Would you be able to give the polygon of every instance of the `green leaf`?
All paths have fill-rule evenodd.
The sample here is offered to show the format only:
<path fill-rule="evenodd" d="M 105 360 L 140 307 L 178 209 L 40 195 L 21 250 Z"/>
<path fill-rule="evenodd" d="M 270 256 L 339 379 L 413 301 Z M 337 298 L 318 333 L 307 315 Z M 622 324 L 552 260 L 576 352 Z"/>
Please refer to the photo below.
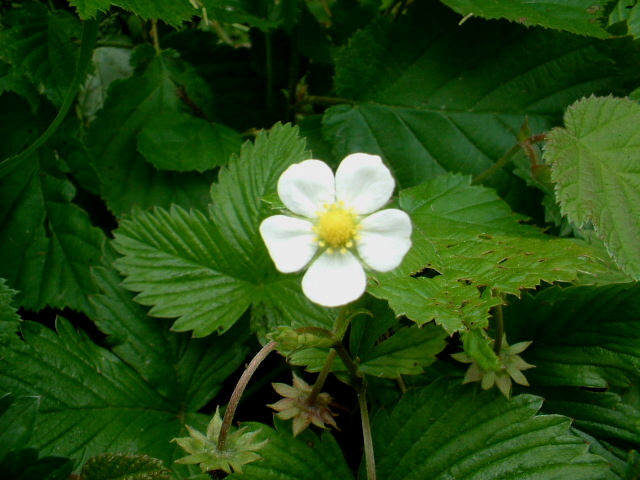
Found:
<path fill-rule="evenodd" d="M 552 180 L 556 185 L 556 196 L 563 214 L 580 226 L 592 222 L 600 238 L 604 240 L 607 249 L 615 260 L 625 271 L 636 279 L 640 279 L 640 252 L 636 246 L 640 233 L 640 152 L 640 140 L 634 127 L 640 120 L 640 107 L 637 102 L 625 99 L 590 97 L 577 102 L 568 109 L 565 115 L 565 128 L 554 129 L 547 137 L 545 157 L 551 165 Z"/>
<path fill-rule="evenodd" d="M 170 332 L 155 319 L 149 318 L 141 307 L 132 302 L 130 294 L 118 286 L 121 278 L 103 269 L 97 269 L 98 280 L 105 293 L 95 297 L 98 326 L 106 331 L 117 355 L 96 345 L 83 332 L 77 332 L 66 320 L 57 321 L 58 334 L 35 322 L 22 322 L 20 338 L 14 331 L 0 336 L 0 391 L 10 391 L 17 395 L 38 395 L 41 400 L 41 408 L 30 444 L 45 454 L 53 453 L 75 457 L 82 462 L 95 454 L 106 452 L 147 454 L 169 464 L 182 453 L 170 440 L 184 434 L 184 422 L 199 428 L 206 425 L 208 418 L 196 412 L 207 404 L 219 391 L 227 377 L 239 366 L 246 356 L 246 348 L 242 345 L 248 334 L 247 325 L 240 325 L 223 336 L 199 340 L 190 339 L 188 335 Z"/>
<path fill-rule="evenodd" d="M 81 472 L 81 476 L 83 480 L 171 480 L 170 472 L 165 468 L 160 460 L 144 455 L 104 454 L 100 454 L 89 459 L 84 465 Z"/>
<path fill-rule="evenodd" d="M 446 0 L 442 2 L 463 16 L 474 16 L 492 19 L 504 18 L 528 26 L 539 26 L 567 31 L 576 34 L 593 36 L 599 38 L 607 38 L 607 33 L 598 21 L 603 12 L 603 5 L 595 4 L 593 0 L 563 0 L 543 1 L 539 0 L 529 1 L 522 0 L 510 1 L 485 2 L 477 0 Z"/>
<path fill-rule="evenodd" d="M 0 324 L 10 325 L 20 320 L 20 318 L 17 314 L 15 308 L 12 304 L 13 298 L 17 292 L 9 288 L 6 284 L 6 280 L 1 278 L 0 279 Z"/>
<path fill-rule="evenodd" d="M 170 170 L 183 172 L 195 170 L 201 172 L 225 164 L 233 153 L 238 153 L 242 142 L 238 133 L 223 125 L 210 123 L 203 119 L 186 114 L 165 113 L 153 118 L 147 123 L 139 134 L 137 143 L 138 149 L 145 159 L 160 170 Z"/>
<path fill-rule="evenodd" d="M 535 296 L 526 293 L 520 301 L 514 301 L 504 310 L 506 329 L 511 344 L 521 341 L 534 341 L 522 355 L 525 360 L 537 367 L 527 371 L 527 378 L 532 385 L 553 386 L 580 386 L 596 388 L 604 388 L 610 385 L 626 387 L 635 382 L 640 374 L 640 326 L 637 321 L 640 310 L 640 290 L 636 284 L 622 284 L 598 287 L 592 286 L 579 286 L 563 289 L 555 287 L 543 291 Z"/>
<path fill-rule="evenodd" d="M 119 0 L 117 6 L 130 11 L 141 17 L 149 19 L 160 19 L 172 25 L 179 25 L 181 22 L 190 20 L 193 15 L 199 14 L 199 10 L 197 10 L 189 0 L 155 0 L 151 2 L 147 1 L 131 0 Z M 112 5 L 112 0 L 69 0 L 69 3 L 76 8 L 79 15 L 82 19 L 95 17 L 99 11 L 107 11 Z"/>
<path fill-rule="evenodd" d="M 268 439 L 269 443 L 260 451 L 263 460 L 243 466 L 243 473 L 229 476 L 228 480 L 289 480 L 308 479 L 312 478 L 316 480 L 352 480 L 353 476 L 348 467 L 339 446 L 331 434 L 324 432 L 320 438 L 308 429 L 294 438 L 288 424 L 274 419 L 276 429 L 260 424 L 254 423 L 245 424 L 252 430 L 262 429 L 256 441 Z"/>
<path fill-rule="evenodd" d="M 440 480 L 454 478 L 458 480 L 491 478 L 531 480 L 566 478 L 592 480 L 604 478 L 609 465 L 600 457 L 586 453 L 588 446 L 570 432 L 570 419 L 556 415 L 536 415 L 542 403 L 542 398 L 529 395 L 516 396 L 510 401 L 491 391 L 478 394 L 471 388 L 450 385 L 445 381 L 436 381 L 428 387 L 408 391 L 390 414 L 383 410 L 376 415 L 372 427 L 378 477 L 388 480 L 415 480 L 421 479 Z"/>
<path fill-rule="evenodd" d="M 136 151 L 136 139 L 139 132 L 150 120 L 164 113 L 176 114 L 185 110 L 186 106 L 177 95 L 178 91 L 184 91 L 196 103 L 202 99 L 198 94 L 201 88 L 202 81 L 189 65 L 175 58 L 175 54 L 169 51 L 154 56 L 152 48 L 151 59 L 139 65 L 133 77 L 114 83 L 110 89 L 103 108 L 97 112 L 95 120 L 90 124 L 86 141 L 102 184 L 102 195 L 111 211 L 118 215 L 129 213 L 134 206 L 144 208 L 159 205 L 168 207 L 174 203 L 188 207 L 205 209 L 209 201 L 208 190 L 214 176 L 191 173 L 164 172 L 156 170 Z M 142 46 L 133 53 L 137 57 L 143 57 L 149 52 Z"/>
<path fill-rule="evenodd" d="M 445 330 L 435 325 L 427 325 L 422 327 L 414 326 L 401 328 L 381 343 L 372 348 L 360 361 L 359 368 L 365 374 L 389 378 L 396 378 L 400 375 L 412 375 L 423 373 L 425 368 L 436 360 L 436 355 L 442 351 L 446 345 L 445 340 L 447 334 Z"/>
<path fill-rule="evenodd" d="M 39 407 L 40 402 L 38 397 L 19 397 L 17 398 L 10 394 L 0 397 L 0 465 L 10 451 L 17 451 L 27 446 L 33 430 Z"/>
<path fill-rule="evenodd" d="M 381 18 L 354 35 L 349 44 L 336 58 L 336 94 L 356 104 L 331 107 L 324 116 L 324 135 L 333 145 L 337 159 L 353 152 L 364 152 L 383 155 L 402 188 L 412 186 L 448 171 L 475 174 L 483 172 L 514 145 L 517 134 L 527 116 L 533 132 L 542 132 L 557 124 L 566 107 L 583 96 L 593 93 L 627 92 L 638 85 L 637 72 L 627 61 L 638 56 L 637 49 L 625 41 L 606 43 L 594 39 L 540 29 L 529 29 L 501 22 L 470 21 L 458 26 L 459 16 L 434 2 L 413 2 L 407 14 L 392 22 L 387 18 Z M 521 181 L 502 171 L 489 183 L 524 199 Z"/>
<path fill-rule="evenodd" d="M 311 304 L 301 292 L 299 276 L 282 275 L 276 272 L 258 232 L 260 221 L 270 212 L 268 207 L 260 198 L 276 189 L 277 178 L 287 166 L 305 159 L 304 144 L 297 136 L 297 129 L 275 125 L 270 134 L 259 134 L 255 144 L 245 143 L 240 155 L 219 172 L 219 182 L 212 186 L 211 220 L 198 211 L 188 212 L 176 206 L 169 211 L 157 209 L 149 213 L 138 212 L 122 223 L 116 234 L 115 248 L 123 255 L 115 264 L 127 277 L 124 283 L 130 289 L 141 292 L 135 299 L 145 305 L 153 305 L 150 314 L 165 318 L 179 317 L 173 327 L 177 331 L 194 330 L 195 336 L 205 336 L 217 329 L 226 330 L 252 305 L 264 303 L 267 317 L 275 316 L 280 325 L 313 323 L 321 325 L 331 324 L 327 310 Z"/>
<path fill-rule="evenodd" d="M 443 175 L 414 188 L 402 191 L 400 195 L 400 204 L 411 216 L 414 228 L 412 249 L 398 269 L 388 274 L 375 274 L 377 284 L 369 287 L 371 294 L 387 299 L 397 315 L 406 315 L 420 325 L 434 319 L 450 333 L 472 326 L 486 326 L 490 308 L 503 302 L 500 298 L 491 295 L 491 291 L 519 295 L 522 289 L 535 287 L 542 281 L 573 281 L 579 271 L 596 272 L 600 267 L 589 259 L 590 252 L 569 240 L 549 237 L 536 228 L 521 224 L 524 218 L 511 212 L 507 204 L 499 198 L 493 190 L 477 186 L 470 186 L 470 178 L 457 175 Z"/>
<path fill-rule="evenodd" d="M 3 24 L 10 26 L 0 33 L 0 59 L 12 64 L 18 73 L 24 74 L 28 78 L 58 107 L 62 104 L 72 82 L 76 68 L 76 58 L 79 50 L 74 42 L 81 36 L 81 24 L 72 16 L 62 10 L 50 13 L 39 3 L 28 3 L 25 9 L 12 9 L 7 15 L 3 15 Z"/>
<path fill-rule="evenodd" d="M 105 235 L 100 229 L 93 227 L 86 213 L 71 202 L 75 194 L 75 189 L 71 183 L 40 171 L 37 159 L 32 157 L 32 161 L 23 163 L 0 180 L 1 203 L 0 208 L 0 276 L 5 277 L 11 286 L 20 292 L 16 297 L 16 303 L 30 309 L 39 310 L 46 306 L 69 308 L 85 312 L 91 312 L 88 296 L 97 292 L 97 287 L 91 277 L 90 268 L 103 264 L 108 256 L 104 251 Z"/>

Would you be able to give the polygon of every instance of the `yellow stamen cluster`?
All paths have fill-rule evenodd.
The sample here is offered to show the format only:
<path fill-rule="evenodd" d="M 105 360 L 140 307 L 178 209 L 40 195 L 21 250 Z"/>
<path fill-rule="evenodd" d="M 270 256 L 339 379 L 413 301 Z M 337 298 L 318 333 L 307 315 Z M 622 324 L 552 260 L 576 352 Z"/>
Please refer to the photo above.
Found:
<path fill-rule="evenodd" d="M 324 211 L 318 213 L 319 220 L 314 229 L 317 235 L 317 242 L 321 248 L 327 247 L 328 254 L 338 249 L 342 253 L 346 253 L 347 249 L 352 248 L 354 239 L 357 239 L 357 234 L 360 227 L 357 223 L 357 217 L 351 209 L 345 209 L 342 201 L 337 203 L 324 205 Z"/>

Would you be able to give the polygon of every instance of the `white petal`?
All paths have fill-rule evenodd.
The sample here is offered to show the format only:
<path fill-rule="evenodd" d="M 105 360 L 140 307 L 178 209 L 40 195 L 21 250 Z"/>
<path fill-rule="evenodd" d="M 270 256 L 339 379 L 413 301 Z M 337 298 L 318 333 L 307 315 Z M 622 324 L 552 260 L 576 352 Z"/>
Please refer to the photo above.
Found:
<path fill-rule="evenodd" d="M 363 215 L 376 211 L 385 205 L 393 193 L 395 182 L 389 170 L 383 163 L 379 156 L 360 153 L 348 155 L 342 162 L 336 173 L 336 196 L 338 200 L 344 201 L 345 205 L 354 209 L 356 213 Z"/>
<path fill-rule="evenodd" d="M 307 160 L 300 163 L 292 165 L 281 175 L 278 184 L 278 193 L 281 200 L 291 212 L 310 218 L 315 218 L 318 211 L 322 209 L 324 204 L 330 204 L 335 202 L 335 191 L 334 176 L 329 166 L 320 160 Z"/>
<path fill-rule="evenodd" d="M 310 222 L 304 220 L 281 215 L 275 215 L 264 220 L 260 226 L 260 232 L 270 254 L 278 270 L 284 273 L 290 273 L 300 270 L 309 262 L 316 252 L 318 247 L 314 240 L 315 236 Z"/>
<path fill-rule="evenodd" d="M 405 212 L 395 209 L 387 209 L 375 213 L 363 219 L 359 224 L 361 228 L 357 242 L 358 253 L 363 261 L 373 269 L 382 272 L 386 272 L 398 267 L 411 246 L 411 236 L 412 228 L 410 218 Z"/>
<path fill-rule="evenodd" d="M 350 251 L 344 254 L 337 252 L 330 254 L 326 251 L 315 261 L 310 266 L 302 281 L 302 287 L 305 294 L 310 300 L 323 306 L 332 307 L 347 304 L 357 299 L 364 293 L 366 285 L 366 277 L 363 267 Z"/>

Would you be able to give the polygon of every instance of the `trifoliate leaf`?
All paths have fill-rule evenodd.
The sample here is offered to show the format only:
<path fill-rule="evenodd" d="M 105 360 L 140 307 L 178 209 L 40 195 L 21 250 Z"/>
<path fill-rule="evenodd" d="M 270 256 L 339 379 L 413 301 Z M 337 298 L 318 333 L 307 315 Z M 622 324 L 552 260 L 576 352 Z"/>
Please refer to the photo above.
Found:
<path fill-rule="evenodd" d="M 99 327 L 106 329 L 119 356 L 94 344 L 84 333 L 76 331 L 66 320 L 58 319 L 57 333 L 35 322 L 21 322 L 20 337 L 13 331 L 0 336 L 0 391 L 10 391 L 17 395 L 38 395 L 42 404 L 30 443 L 45 455 L 53 453 L 72 457 L 81 462 L 98 453 L 109 452 L 147 454 L 170 465 L 179 454 L 179 448 L 169 440 L 184 434 L 184 422 L 201 429 L 206 424 L 207 418 L 197 413 L 220 389 L 223 382 L 244 360 L 247 351 L 240 344 L 248 333 L 246 326 L 206 340 L 191 340 L 188 335 L 169 332 L 166 326 L 158 325 L 158 320 L 147 317 L 141 307 L 132 302 L 129 294 L 117 286 L 121 279 L 105 276 L 99 282 L 108 284 L 104 296 L 96 296 Z M 186 467 L 176 467 L 181 474 L 187 473 Z"/>
<path fill-rule="evenodd" d="M 635 126 L 640 120 L 640 107 L 637 102 L 625 99 L 589 97 L 576 103 L 565 112 L 565 128 L 554 129 L 547 137 L 545 156 L 551 167 L 552 180 L 556 183 L 556 196 L 563 214 L 580 226 L 591 222 L 613 258 L 625 271 L 636 279 L 640 279 L 640 251 L 637 247 L 640 233 L 640 141 Z"/>
<path fill-rule="evenodd" d="M 528 1 L 522 0 L 503 2 L 485 2 L 477 0 L 443 0 L 445 4 L 464 16 L 474 16 L 492 19 L 504 18 L 528 26 L 540 25 L 544 27 L 567 31 L 576 34 L 593 36 L 599 38 L 607 38 L 607 33 L 599 23 L 599 18 L 604 12 L 604 7 L 592 0 L 578 0 Z"/>
<path fill-rule="evenodd" d="M 547 236 L 537 228 L 521 224 L 524 218 L 513 213 L 505 202 L 500 199 L 493 190 L 477 186 L 470 186 L 470 178 L 458 175 L 443 175 L 414 188 L 401 191 L 400 204 L 411 216 L 414 228 L 412 249 L 398 269 L 388 274 L 374 274 L 377 284 L 369 287 L 371 294 L 387 299 L 397 315 L 406 315 L 420 325 L 434 319 L 450 333 L 472 326 L 485 328 L 490 308 L 501 303 L 502 299 L 491 295 L 493 291 L 518 295 L 522 289 L 536 287 L 540 282 L 573 281 L 579 272 L 599 271 L 600 267 L 589 258 L 591 253 L 569 240 Z"/>
<path fill-rule="evenodd" d="M 403 189 L 449 171 L 476 174 L 483 172 L 512 147 L 526 116 L 533 132 L 543 132 L 558 124 L 566 107 L 586 94 L 622 92 L 622 96 L 638 85 L 638 71 L 628 60 L 638 61 L 638 50 L 625 40 L 609 42 L 537 28 L 533 29 L 499 22 L 472 20 L 459 25 L 460 17 L 436 2 L 413 2 L 407 14 L 393 21 L 386 17 L 380 18 L 354 35 L 346 48 L 337 55 L 335 88 L 338 96 L 356 104 L 331 107 L 324 116 L 324 135 L 332 144 L 337 159 L 353 152 L 380 153 L 389 164 Z M 519 181 L 503 170 L 490 183 L 522 199 L 526 197 Z M 507 5 L 514 2 L 498 2 Z"/>
<path fill-rule="evenodd" d="M 129 213 L 133 207 L 169 206 L 174 203 L 187 207 L 205 208 L 209 202 L 209 189 L 213 176 L 194 173 L 159 172 L 137 152 L 136 139 L 139 132 L 150 120 L 164 113 L 177 113 L 186 111 L 187 107 L 177 94 L 180 89 L 196 104 L 204 100 L 200 95 L 202 81 L 191 67 L 175 57 L 175 52 L 166 51 L 156 56 L 151 48 L 151 58 L 139 65 L 134 76 L 115 83 L 111 87 L 102 109 L 98 111 L 88 130 L 86 143 L 93 158 L 93 162 L 102 184 L 102 195 L 111 211 L 118 215 Z M 143 45 L 135 50 L 131 56 L 145 57 L 147 53 Z"/>
<path fill-rule="evenodd" d="M 218 329 L 223 331 L 229 328 L 250 305 L 263 305 L 267 316 L 274 316 L 279 325 L 308 326 L 330 326 L 332 318 L 327 310 L 313 304 L 302 294 L 299 276 L 287 276 L 277 273 L 262 241 L 258 229 L 261 220 L 270 213 L 268 206 L 259 199 L 275 190 L 277 179 L 287 166 L 305 159 L 304 144 L 296 135 L 297 130 L 287 126 L 275 126 L 269 134 L 258 135 L 255 145 L 248 143 L 243 146 L 240 157 L 235 157 L 219 174 L 219 183 L 212 186 L 211 220 L 198 211 L 187 212 L 176 206 L 169 211 L 157 209 L 152 212 L 138 212 L 122 223 L 116 234 L 115 248 L 123 255 L 115 264 L 127 277 L 124 284 L 132 290 L 141 292 L 135 299 L 145 305 L 154 305 L 150 314 L 161 317 L 179 317 L 173 327 L 177 331 L 194 330 L 195 336 L 205 336 Z"/>
<path fill-rule="evenodd" d="M 446 380 L 439 380 L 425 388 L 408 390 L 391 414 L 382 409 L 374 419 L 372 426 L 377 475 L 387 480 L 441 480 L 454 478 L 458 480 L 493 478 L 528 480 L 563 478 L 591 480 L 605 478 L 609 465 L 601 457 L 587 453 L 588 445 L 570 432 L 570 418 L 557 415 L 536 415 L 544 399 L 529 395 L 518 395 L 509 401 L 493 390 L 479 394 L 473 388 L 448 384 Z"/>
<path fill-rule="evenodd" d="M 92 457 L 82 466 L 81 476 L 83 480 L 170 480 L 173 478 L 170 471 L 165 468 L 160 460 L 144 455 L 108 454 L 101 454 Z"/>
<path fill-rule="evenodd" d="M 260 433 L 255 440 L 268 439 L 269 443 L 260 451 L 263 460 L 245 465 L 242 474 L 232 474 L 228 480 L 298 480 L 303 479 L 326 480 L 353 480 L 353 476 L 335 439 L 327 432 L 323 433 L 320 437 L 308 429 L 296 437 L 293 437 L 291 430 L 285 422 L 274 419 L 276 429 L 256 423 L 247 423 L 248 428 L 254 430 L 260 429 Z"/>
<path fill-rule="evenodd" d="M 605 388 L 611 385 L 625 387 L 636 382 L 640 372 L 640 326 L 637 321 L 640 311 L 640 290 L 635 283 L 597 287 L 591 286 L 579 286 L 563 289 L 555 287 L 543 291 L 535 296 L 525 293 L 521 301 L 513 300 L 504 310 L 506 330 L 511 342 L 532 341 L 524 356 L 527 362 L 537 366 L 525 374 L 532 385 L 553 386 L 579 386 L 595 388 Z"/>
<path fill-rule="evenodd" d="M 211 123 L 203 119 L 183 113 L 165 113 L 151 119 L 144 127 L 138 136 L 138 149 L 145 159 L 160 170 L 169 170 L 182 172 L 195 170 L 201 172 L 226 164 L 232 154 L 239 152 L 242 141 L 238 133 L 223 125 Z"/>

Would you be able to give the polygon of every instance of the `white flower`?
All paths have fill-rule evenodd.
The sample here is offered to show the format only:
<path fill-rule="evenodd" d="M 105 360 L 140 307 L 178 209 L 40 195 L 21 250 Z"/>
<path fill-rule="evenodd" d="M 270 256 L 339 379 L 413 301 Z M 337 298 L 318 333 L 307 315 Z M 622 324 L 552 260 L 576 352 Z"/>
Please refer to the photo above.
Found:
<path fill-rule="evenodd" d="M 280 199 L 294 216 L 276 215 L 265 219 L 260 226 L 260 233 L 278 270 L 284 273 L 296 272 L 311 264 L 302 281 L 303 291 L 310 300 L 321 305 L 331 307 L 347 304 L 359 298 L 366 289 L 366 276 L 364 267 L 383 272 L 392 270 L 398 266 L 411 246 L 411 224 L 408 214 L 398 209 L 378 210 L 386 204 L 391 196 L 396 183 L 379 156 L 357 153 L 345 157 L 334 176 L 328 165 L 318 160 L 307 160 L 289 167 L 279 178 L 278 191 Z"/>

